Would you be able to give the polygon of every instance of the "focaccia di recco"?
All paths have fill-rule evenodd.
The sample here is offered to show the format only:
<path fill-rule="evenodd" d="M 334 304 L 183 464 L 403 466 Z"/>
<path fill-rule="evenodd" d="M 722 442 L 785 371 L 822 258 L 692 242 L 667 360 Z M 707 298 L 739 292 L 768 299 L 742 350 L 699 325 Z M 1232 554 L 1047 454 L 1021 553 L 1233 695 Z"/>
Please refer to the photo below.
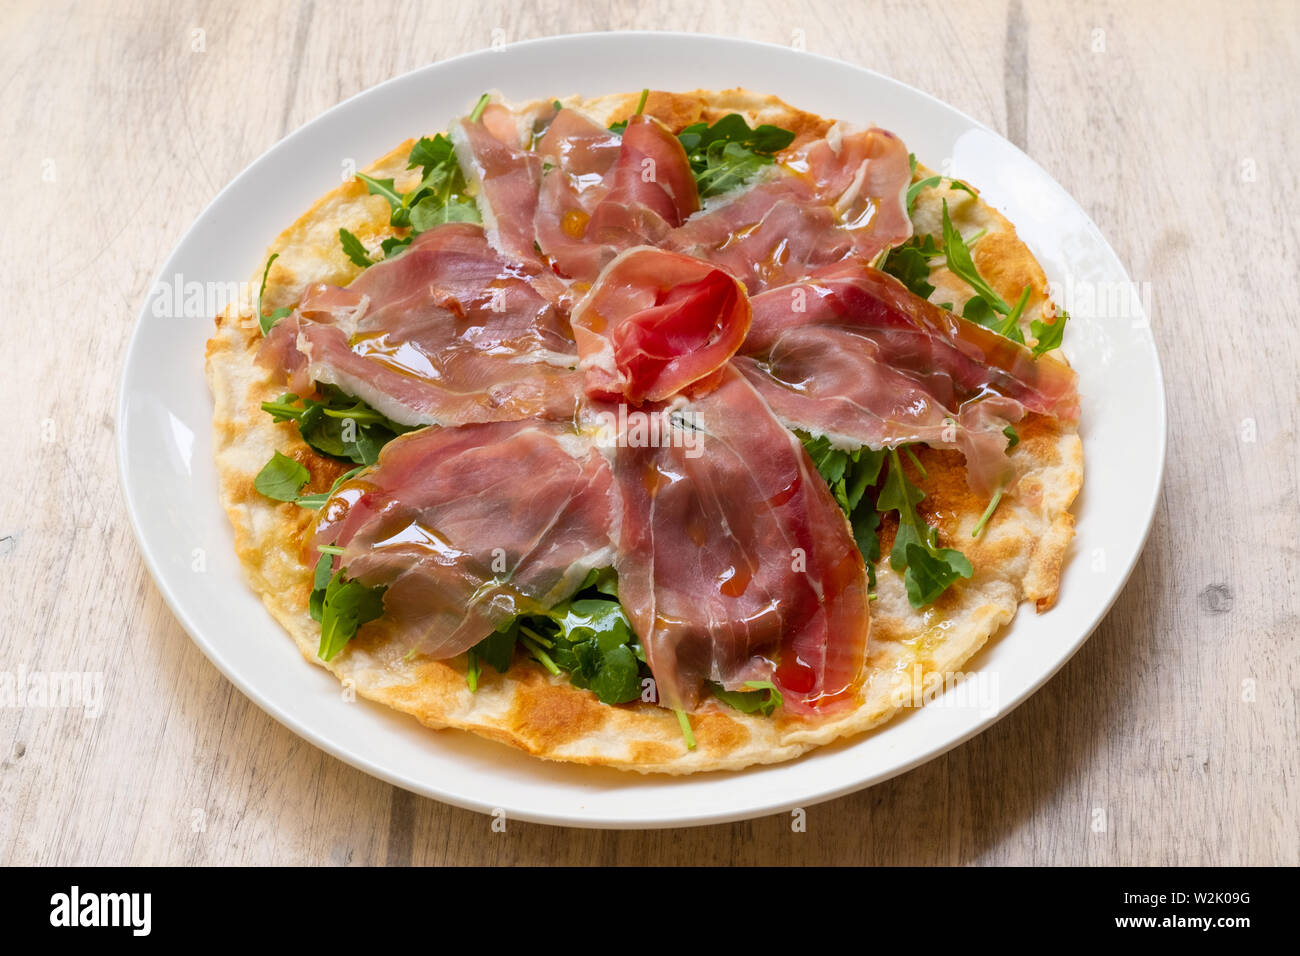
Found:
<path fill-rule="evenodd" d="M 977 184 L 935 175 L 892 132 L 808 114 L 770 95 L 734 90 L 626 94 L 514 104 L 488 93 L 446 129 L 418 134 L 326 194 L 276 238 L 251 274 L 260 294 L 219 314 L 207 351 L 221 497 L 249 583 L 306 657 L 368 697 L 433 727 L 469 731 L 547 759 L 674 775 L 778 762 L 881 725 L 946 682 L 1028 602 L 1047 613 L 1056 599 L 1083 471 L 1076 378 L 1058 347 L 1067 316 L 1049 299 L 1045 275 L 1008 220 L 980 197 Z"/>

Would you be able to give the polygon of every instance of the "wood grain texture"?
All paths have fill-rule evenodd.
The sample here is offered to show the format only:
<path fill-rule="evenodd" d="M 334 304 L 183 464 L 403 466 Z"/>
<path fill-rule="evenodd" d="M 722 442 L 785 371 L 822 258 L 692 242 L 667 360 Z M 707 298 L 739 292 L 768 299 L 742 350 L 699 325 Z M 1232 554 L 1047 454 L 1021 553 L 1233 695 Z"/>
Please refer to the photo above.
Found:
<path fill-rule="evenodd" d="M 104 712 L 92 721 L 76 710 L 0 708 L 0 861 L 7 863 L 936 863 L 1298 863 L 1300 855 L 1297 731 L 1300 617 L 1300 345 L 1297 204 L 1299 9 L 1287 3 L 831 2 L 727 2 L 568 0 L 531 4 L 334 3 L 124 2 L 9 2 L 0 13 L 0 134 L 7 170 L 0 184 L 0 315 L 4 336 L 0 429 L 7 486 L 0 500 L 0 670 L 103 672 Z M 185 636 L 148 576 L 128 526 L 116 477 L 113 406 L 128 334 L 156 267 L 215 193 L 275 140 L 341 99 L 394 75 L 492 42 L 495 28 L 507 42 L 557 33 L 626 28 L 689 30 L 788 43 L 880 70 L 941 97 L 1019 142 L 1084 205 L 1139 282 L 1150 283 L 1155 330 L 1170 396 L 1170 457 L 1154 531 L 1130 584 L 1093 638 L 1048 686 L 990 730 L 939 759 L 868 791 L 808 809 L 807 833 L 794 833 L 787 815 L 681 832 L 596 832 L 513 823 L 494 834 L 488 818 L 415 797 L 352 769 L 289 733 L 235 690 Z M 203 29 L 205 52 L 192 50 L 193 30 Z"/>

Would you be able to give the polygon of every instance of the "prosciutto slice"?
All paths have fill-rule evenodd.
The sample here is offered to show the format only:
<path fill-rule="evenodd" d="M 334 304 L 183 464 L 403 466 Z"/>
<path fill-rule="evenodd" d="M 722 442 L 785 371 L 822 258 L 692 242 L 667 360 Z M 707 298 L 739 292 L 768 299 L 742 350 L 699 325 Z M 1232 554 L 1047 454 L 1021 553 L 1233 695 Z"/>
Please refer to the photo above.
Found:
<path fill-rule="evenodd" d="M 633 403 L 665 400 L 687 386 L 716 372 L 740 347 L 750 326 L 750 306 L 742 285 L 725 272 L 699 260 L 649 247 L 638 247 L 621 254 L 608 265 L 570 318 L 589 396 Z"/>
<path fill-rule="evenodd" d="M 305 378 L 339 386 L 403 425 L 461 424 L 533 417 L 565 418 L 573 415 L 581 381 L 574 372 L 578 360 L 562 314 L 532 286 L 523 273 L 490 247 L 480 225 L 454 222 L 420 234 L 405 251 L 366 270 L 347 288 L 320 286 L 309 289 L 283 335 L 296 328 L 296 347 L 306 360 Z"/>
<path fill-rule="evenodd" d="M 858 262 L 848 261 L 819 271 L 808 280 L 766 292 L 753 298 L 753 324 L 736 364 L 786 424 L 846 443 L 879 447 L 915 441 L 960 449 L 966 456 L 971 487 L 986 495 L 1009 476 L 1003 429 L 1023 416 L 1025 409 L 1065 419 L 1077 418 L 1078 403 L 1074 371 L 1053 357 L 1035 358 L 1026 347 L 915 296 L 894 278 Z"/>
<path fill-rule="evenodd" d="M 451 134 L 458 162 L 467 181 L 476 188 L 476 200 L 490 244 L 504 255 L 520 262 L 536 260 L 531 225 L 540 183 L 540 157 L 522 148 L 513 116 L 507 108 L 499 104 L 490 104 L 476 122 L 467 116 L 452 125 Z"/>
<path fill-rule="evenodd" d="M 323 509 L 314 534 L 316 545 L 335 544 L 344 548 L 337 565 L 367 586 L 386 586 L 383 617 L 367 627 L 379 628 L 402 648 L 440 659 L 465 652 L 514 615 L 546 609 L 574 594 L 590 569 L 611 565 L 618 518 L 607 461 L 568 426 L 534 420 L 426 429 L 401 436 L 385 446 L 374 469 L 342 485 Z"/>
<path fill-rule="evenodd" d="M 686 432 L 645 447 L 624 439 L 614 456 L 614 471 L 623 505 L 618 563 L 620 599 L 644 645 L 662 704 L 676 708 L 692 709 L 707 692 L 707 682 L 742 691 L 747 681 L 771 680 L 780 689 L 788 712 L 803 713 L 827 709 L 850 696 L 860 676 L 868 635 L 868 585 L 863 562 L 844 517 L 798 441 L 773 416 L 754 388 L 734 370 L 726 367 L 716 390 L 636 414 L 660 416 L 659 435 Z"/>
<path fill-rule="evenodd" d="M 765 179 L 690 220 L 670 236 L 670 247 L 725 267 L 753 293 L 802 278 L 815 269 L 850 257 L 869 259 L 912 235 L 904 194 L 912 177 L 906 148 L 894 134 L 875 128 L 849 132 L 837 124 L 825 138 L 811 141 L 782 156 Z"/>
<path fill-rule="evenodd" d="M 658 121 L 646 115 L 632 116 L 620 137 L 576 111 L 565 108 L 558 113 L 536 147 L 542 159 L 543 176 L 535 221 L 536 241 L 561 274 L 589 284 L 617 253 L 632 246 L 661 243 L 671 230 L 699 208 L 698 193 L 686 154 L 678 139 Z"/>
<path fill-rule="evenodd" d="M 257 356 L 258 363 L 264 367 L 280 373 L 290 390 L 298 394 L 307 394 L 315 387 L 309 374 L 307 358 L 296 346 L 303 322 L 338 322 L 347 327 L 355 326 L 356 318 L 370 305 L 368 297 L 345 288 L 322 283 L 309 285 L 292 313 L 277 323 L 266 336 Z"/>

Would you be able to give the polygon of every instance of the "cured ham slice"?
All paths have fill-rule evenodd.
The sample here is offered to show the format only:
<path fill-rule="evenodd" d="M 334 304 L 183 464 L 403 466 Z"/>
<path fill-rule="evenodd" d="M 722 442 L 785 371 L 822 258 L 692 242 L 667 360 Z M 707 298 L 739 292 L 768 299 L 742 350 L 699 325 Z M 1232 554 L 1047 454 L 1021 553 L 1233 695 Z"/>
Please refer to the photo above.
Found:
<path fill-rule="evenodd" d="M 629 118 L 622 134 L 618 159 L 611 171 L 611 189 L 594 209 L 589 227 L 597 237 L 639 229 L 645 212 L 652 213 L 670 227 L 676 227 L 699 208 L 697 185 L 682 144 L 660 121 L 643 114 Z"/>
<path fill-rule="evenodd" d="M 558 113 L 536 147 L 542 161 L 543 176 L 535 221 L 536 241 L 562 275 L 585 282 L 593 282 L 602 268 L 620 251 L 641 244 L 657 244 L 699 207 L 698 193 L 685 151 L 676 137 L 659 122 L 646 115 L 632 116 L 621 136 L 602 127 L 576 111 L 565 108 Z"/>
<path fill-rule="evenodd" d="M 644 646 L 662 704 L 690 710 L 707 693 L 706 682 L 741 691 L 748 681 L 770 680 L 781 690 L 787 710 L 796 714 L 824 710 L 851 696 L 862 667 L 869 628 L 867 580 L 864 565 L 844 517 L 797 439 L 776 420 L 753 387 L 733 369 L 725 368 L 715 391 L 638 414 L 663 417 L 658 435 L 686 430 L 685 440 L 661 440 L 653 447 L 637 447 L 635 441 L 621 441 L 614 458 L 614 471 L 623 504 L 618 564 L 620 600 Z"/>
<path fill-rule="evenodd" d="M 611 565 L 618 517 L 609 464 L 568 425 L 526 421 L 425 429 L 401 436 L 385 446 L 374 469 L 342 485 L 320 512 L 314 539 L 317 545 L 335 544 L 345 549 L 337 561 L 350 578 L 372 587 L 386 586 L 383 617 L 371 624 L 403 648 L 440 659 L 462 654 L 516 614 L 542 611 L 573 595 L 590 569 Z"/>
<path fill-rule="evenodd" d="M 276 373 L 292 392 L 304 395 L 314 388 L 309 372 L 306 356 L 298 350 L 297 343 L 302 321 L 332 322 L 336 320 L 348 327 L 355 325 L 356 318 L 369 304 L 368 297 L 338 286 L 318 283 L 310 286 L 305 290 L 293 313 L 276 323 L 266 335 L 257 355 L 258 364 Z"/>
<path fill-rule="evenodd" d="M 572 109 L 560 110 L 536 147 L 544 170 L 535 219 L 536 241 L 562 275 L 590 283 L 617 253 L 640 244 L 660 245 L 715 263 L 743 282 L 751 293 L 803 277 L 815 268 L 853 256 L 870 258 L 912 234 L 904 198 L 911 174 L 906 149 L 894 135 L 876 128 L 848 132 L 837 125 L 826 138 L 806 142 L 784 155 L 762 180 L 742 189 L 702 213 L 688 158 L 676 137 L 656 120 L 645 116 L 632 116 L 621 138 Z"/>
<path fill-rule="evenodd" d="M 402 425 L 460 424 L 534 417 L 571 418 L 579 391 L 576 355 L 562 315 L 514 267 L 488 245 L 482 226 L 454 222 L 421 234 L 401 254 L 370 267 L 347 288 L 322 286 L 309 289 L 282 335 L 297 327 L 296 347 L 306 359 L 306 378 L 339 386 Z"/>
<path fill-rule="evenodd" d="M 538 258 L 533 247 L 532 218 L 536 208 L 540 177 L 540 157 L 522 148 L 514 119 L 507 108 L 499 104 L 489 104 L 478 120 L 463 118 L 451 126 L 451 139 L 456 148 L 456 156 L 467 181 L 476 187 L 478 205 L 489 242 L 500 253 L 517 261 L 532 261 Z"/>
<path fill-rule="evenodd" d="M 1026 409 L 1070 420 L 1079 415 L 1075 372 L 1054 357 L 1034 357 L 1028 348 L 915 296 L 893 277 L 851 260 L 822 270 L 807 280 L 766 292 L 753 298 L 753 323 L 736 364 L 786 424 L 846 443 L 879 447 L 917 441 L 964 451 L 971 488 L 987 494 L 1009 476 L 1003 427 L 1022 418 Z"/>
<path fill-rule="evenodd" d="M 721 266 L 744 283 L 751 293 L 798 279 L 817 266 L 841 260 L 854 250 L 853 236 L 838 227 L 830 205 L 816 203 L 806 181 L 780 169 L 770 179 L 757 184 L 726 202 L 689 221 L 669 238 L 670 247 Z"/>
<path fill-rule="evenodd" d="M 880 250 L 910 236 L 912 231 L 906 205 L 906 191 L 911 181 L 911 165 L 906 146 L 894 133 L 874 127 L 858 131 L 837 123 L 823 139 L 812 141 L 797 149 L 786 164 L 807 176 L 818 200 L 831 203 L 842 227 L 857 239 L 866 238 L 862 230 L 869 230 Z M 875 254 L 860 248 L 856 253 L 868 259 Z"/>
<path fill-rule="evenodd" d="M 960 403 L 954 402 L 947 382 L 921 376 L 912 376 L 891 367 L 877 344 L 843 328 L 801 327 L 786 333 L 764 361 L 739 356 L 734 364 L 757 389 L 781 421 L 789 427 L 831 437 L 837 444 L 878 448 L 916 442 L 962 450 L 967 460 L 970 485 L 981 494 L 990 493 L 1009 473 L 1004 427 L 1022 418 L 1025 408 L 1014 401 L 993 394 L 955 410 Z"/>
<path fill-rule="evenodd" d="M 884 345 L 891 364 L 914 373 L 936 375 L 950 380 L 964 398 L 991 388 L 1034 411 L 1067 420 L 1078 418 L 1077 377 L 1071 368 L 1052 356 L 1035 357 L 1027 347 L 916 296 L 896 279 L 859 261 L 849 261 L 815 272 L 809 279 L 753 297 L 753 321 L 742 351 L 750 355 L 769 352 L 781 336 L 797 326 L 834 326 L 872 337 Z"/>
<path fill-rule="evenodd" d="M 826 138 L 813 140 L 780 157 L 781 161 L 763 180 L 688 221 L 669 238 L 670 247 L 728 268 L 753 293 L 805 277 L 812 270 L 850 257 L 869 259 L 912 235 L 904 197 L 912 176 L 906 148 L 894 134 L 875 128 L 850 132 L 837 125 Z"/>
<path fill-rule="evenodd" d="M 664 400 L 689 385 L 716 372 L 740 347 L 750 326 L 750 307 L 742 285 L 725 272 L 694 258 L 642 246 L 620 254 L 602 271 L 595 285 L 570 317 L 589 396 L 633 403 Z"/>
<path fill-rule="evenodd" d="M 605 177 L 616 164 L 621 147 L 621 138 L 573 109 L 563 109 L 558 113 L 537 145 L 537 151 L 543 158 L 543 176 L 534 224 L 536 242 L 561 274 L 591 282 L 614 254 L 598 243 L 587 241 L 587 227 L 593 209 L 606 190 Z"/>
<path fill-rule="evenodd" d="M 489 244 L 507 260 L 518 268 L 526 280 L 545 298 L 560 304 L 567 296 L 566 284 L 554 274 L 537 249 L 533 224 L 536 213 L 541 179 L 541 157 L 522 143 L 518 117 L 505 105 L 494 103 L 487 106 L 478 121 L 466 116 L 451 126 L 451 134 L 458 162 L 467 182 L 472 184 Z"/>

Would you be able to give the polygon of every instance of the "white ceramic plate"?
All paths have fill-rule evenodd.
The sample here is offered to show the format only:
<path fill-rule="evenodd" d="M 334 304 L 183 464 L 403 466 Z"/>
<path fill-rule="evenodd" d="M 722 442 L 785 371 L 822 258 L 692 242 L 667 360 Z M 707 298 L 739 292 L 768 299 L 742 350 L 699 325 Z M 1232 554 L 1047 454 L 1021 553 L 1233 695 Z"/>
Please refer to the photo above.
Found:
<path fill-rule="evenodd" d="M 1132 288 L 1126 272 L 1100 232 L 1066 192 L 1022 152 L 977 122 L 923 93 L 864 69 L 777 46 L 693 35 L 643 33 L 564 36 L 470 54 L 393 79 L 335 107 L 273 147 L 230 184 L 195 222 L 158 274 L 160 282 L 224 283 L 249 276 L 272 238 L 338 182 L 347 157 L 363 165 L 409 136 L 441 129 L 488 88 L 514 99 L 630 91 L 649 85 L 680 89 L 745 87 L 774 94 L 818 114 L 891 128 L 926 164 L 975 183 L 1016 225 L 1072 312 L 1064 347 L 1080 375 L 1087 479 L 1076 509 L 1078 533 L 1055 610 L 1039 617 L 1028 607 L 966 667 L 996 677 L 994 706 L 945 706 L 945 698 L 899 717 L 876 732 L 777 766 L 673 779 L 544 762 L 464 733 L 430 731 L 375 704 L 343 701 L 335 677 L 306 663 L 250 590 L 233 553 L 231 529 L 220 506 L 211 445 L 211 403 L 201 366 L 211 318 L 157 318 L 152 292 L 136 325 L 125 366 L 119 405 L 119 462 L 128 508 L 148 567 L 173 611 L 205 654 L 247 695 L 292 730 L 350 764 L 402 787 L 456 805 L 524 820 L 594 827 L 654 827 L 727 821 L 811 805 L 889 778 L 942 753 L 986 728 L 1041 686 L 1079 648 L 1119 594 L 1143 546 L 1157 500 L 1165 454 L 1165 405 L 1158 359 L 1143 310 L 1122 297 Z"/>

